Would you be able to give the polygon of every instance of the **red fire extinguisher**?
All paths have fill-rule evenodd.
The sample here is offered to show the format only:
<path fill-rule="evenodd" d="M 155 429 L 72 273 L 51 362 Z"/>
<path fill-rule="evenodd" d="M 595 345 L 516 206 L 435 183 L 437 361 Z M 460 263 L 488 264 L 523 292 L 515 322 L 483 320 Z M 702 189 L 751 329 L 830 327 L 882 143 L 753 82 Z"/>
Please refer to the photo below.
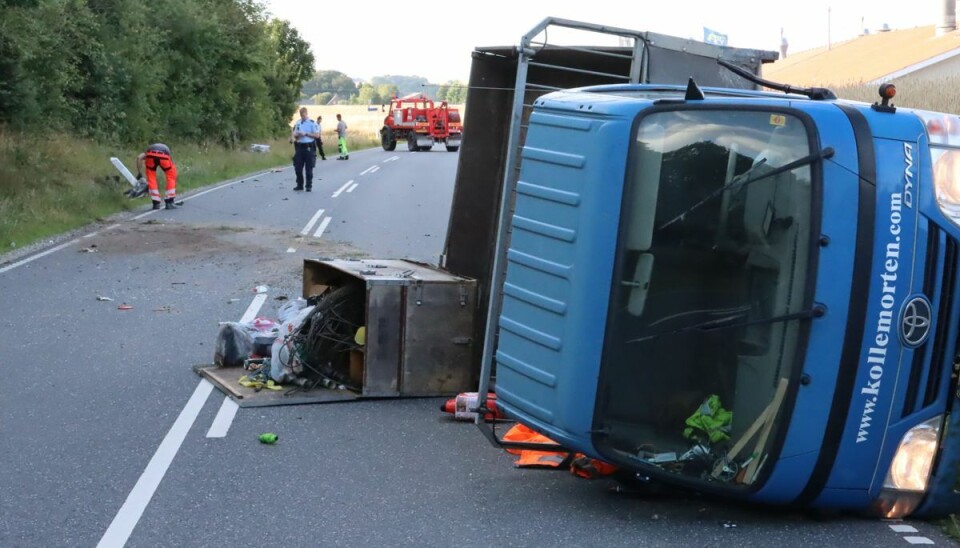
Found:
<path fill-rule="evenodd" d="M 478 414 L 475 410 L 478 404 L 479 393 L 475 392 L 467 392 L 459 394 L 455 397 L 448 400 L 441 406 L 441 411 L 453 414 L 456 420 L 472 421 L 475 420 Z M 489 391 L 486 401 L 486 406 L 490 411 L 484 415 L 484 419 L 490 421 L 503 418 L 499 411 L 496 402 L 496 394 Z"/>

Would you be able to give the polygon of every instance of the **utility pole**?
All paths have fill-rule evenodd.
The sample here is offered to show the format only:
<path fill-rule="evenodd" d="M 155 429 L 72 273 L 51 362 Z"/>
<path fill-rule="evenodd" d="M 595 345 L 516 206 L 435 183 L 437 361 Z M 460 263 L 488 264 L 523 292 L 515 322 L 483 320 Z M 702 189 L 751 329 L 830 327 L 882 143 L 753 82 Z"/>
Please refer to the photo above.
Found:
<path fill-rule="evenodd" d="M 828 18 L 827 16 L 828 24 L 827 32 L 828 42 L 828 50 L 832 49 L 831 30 L 832 25 L 831 20 L 831 6 L 828 6 L 827 12 Z"/>

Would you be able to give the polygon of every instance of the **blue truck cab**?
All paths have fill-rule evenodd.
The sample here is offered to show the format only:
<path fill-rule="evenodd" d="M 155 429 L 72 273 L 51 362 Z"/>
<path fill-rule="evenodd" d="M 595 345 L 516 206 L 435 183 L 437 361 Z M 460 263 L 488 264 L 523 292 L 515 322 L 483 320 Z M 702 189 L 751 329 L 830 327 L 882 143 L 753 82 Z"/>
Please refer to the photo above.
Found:
<path fill-rule="evenodd" d="M 957 397 L 960 233 L 960 117 L 894 107 L 890 86 L 876 105 L 815 96 L 737 89 L 632 84 L 593 86 L 547 93 L 534 101 L 520 157 L 495 352 L 497 404 L 504 413 L 569 448 L 662 482 L 750 501 L 852 511 L 887 517 L 943 515 L 960 509 L 956 485 L 960 463 L 960 414 L 954 413 Z"/>

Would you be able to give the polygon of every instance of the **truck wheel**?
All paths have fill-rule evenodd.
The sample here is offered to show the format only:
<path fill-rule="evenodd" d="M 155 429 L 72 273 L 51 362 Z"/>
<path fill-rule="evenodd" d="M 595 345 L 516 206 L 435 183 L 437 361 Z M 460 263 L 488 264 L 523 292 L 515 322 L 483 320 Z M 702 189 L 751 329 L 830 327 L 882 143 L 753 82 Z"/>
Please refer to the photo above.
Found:
<path fill-rule="evenodd" d="M 418 150 L 417 141 L 417 135 L 414 131 L 410 131 L 407 136 L 407 144 L 408 150 L 412 152 Z"/>
<path fill-rule="evenodd" d="M 447 144 L 446 149 L 448 152 L 456 152 L 458 151 L 460 147 L 458 146 L 453 146 L 448 145 Z"/>
<path fill-rule="evenodd" d="M 383 150 L 388 151 L 394 151 L 396 147 L 396 139 L 392 128 L 385 126 L 381 129 L 381 143 Z"/>

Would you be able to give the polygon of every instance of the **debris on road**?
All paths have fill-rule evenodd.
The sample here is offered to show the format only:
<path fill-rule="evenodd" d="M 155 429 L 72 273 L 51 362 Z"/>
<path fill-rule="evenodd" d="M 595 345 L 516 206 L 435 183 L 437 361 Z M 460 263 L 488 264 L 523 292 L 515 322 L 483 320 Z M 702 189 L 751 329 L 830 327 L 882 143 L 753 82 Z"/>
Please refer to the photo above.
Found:
<path fill-rule="evenodd" d="M 124 304 L 122 304 L 117 307 L 119 311 L 120 310 L 131 310 L 134 308 L 130 305 Z"/>
<path fill-rule="evenodd" d="M 261 443 L 268 444 L 274 444 L 278 440 L 278 436 L 273 433 L 263 433 L 258 438 Z"/>
<path fill-rule="evenodd" d="M 171 312 L 173 311 L 173 307 L 169 305 L 165 305 L 158 308 L 153 309 L 154 312 Z"/>
<path fill-rule="evenodd" d="M 97 295 L 96 298 L 97 301 L 113 301 L 113 299 L 111 298 L 99 295 Z"/>
<path fill-rule="evenodd" d="M 254 292 L 258 294 L 265 293 L 269 290 L 268 286 L 264 285 L 259 285 L 254 288 Z"/>
<path fill-rule="evenodd" d="M 97 252 L 97 248 L 96 244 L 91 244 L 90 246 L 83 248 L 79 249 L 78 252 L 87 253 L 92 253 Z"/>

